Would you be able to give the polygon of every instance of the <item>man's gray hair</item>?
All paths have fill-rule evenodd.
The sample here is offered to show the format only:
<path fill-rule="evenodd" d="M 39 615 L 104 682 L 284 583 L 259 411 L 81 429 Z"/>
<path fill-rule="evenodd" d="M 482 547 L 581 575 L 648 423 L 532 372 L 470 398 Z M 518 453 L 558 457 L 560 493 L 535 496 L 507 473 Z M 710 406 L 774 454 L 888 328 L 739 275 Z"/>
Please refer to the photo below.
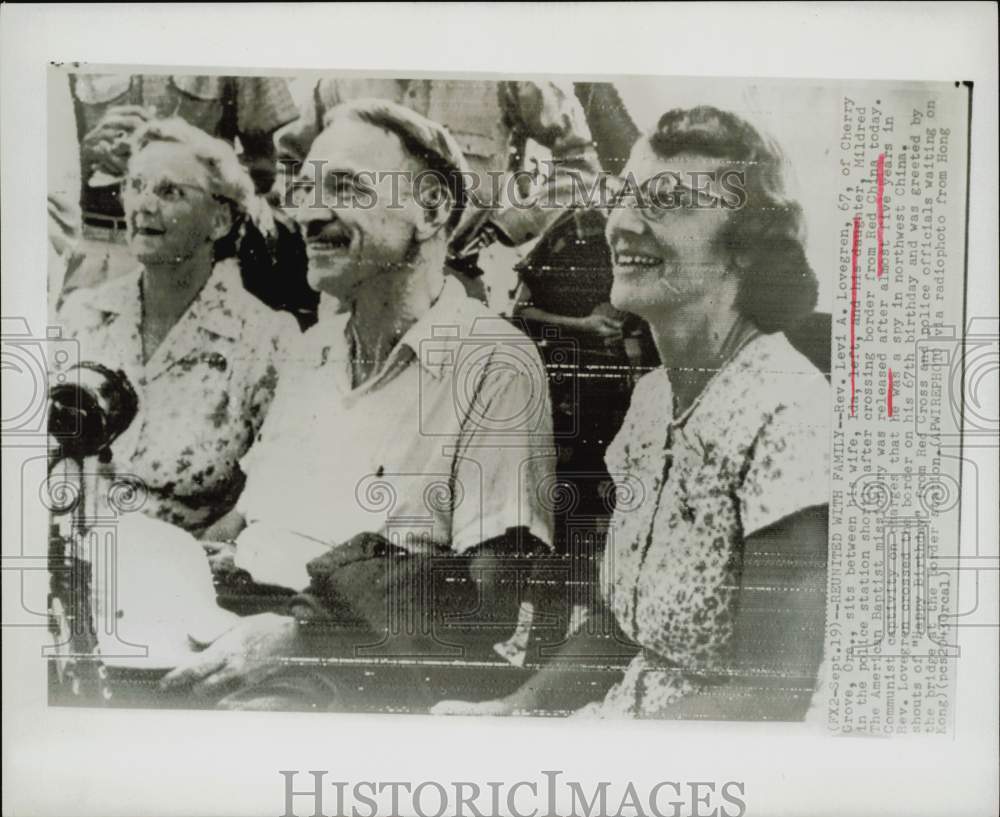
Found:
<path fill-rule="evenodd" d="M 394 134 L 400 139 L 405 150 L 422 164 L 447 190 L 453 205 L 446 227 L 448 232 L 453 232 L 461 220 L 466 206 L 465 176 L 470 172 L 462 151 L 454 138 L 444 126 L 401 105 L 384 99 L 364 98 L 341 104 L 332 109 L 325 118 L 325 125 L 329 125 L 337 116 L 346 115 Z"/>

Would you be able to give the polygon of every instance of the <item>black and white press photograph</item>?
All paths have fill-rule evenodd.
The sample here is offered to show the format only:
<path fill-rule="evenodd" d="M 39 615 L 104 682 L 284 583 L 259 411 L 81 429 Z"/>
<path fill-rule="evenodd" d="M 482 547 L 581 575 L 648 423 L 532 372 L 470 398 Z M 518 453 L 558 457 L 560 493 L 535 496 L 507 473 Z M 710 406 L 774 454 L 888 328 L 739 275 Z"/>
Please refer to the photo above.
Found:
<path fill-rule="evenodd" d="M 806 247 L 808 213 L 787 185 L 794 167 L 777 139 L 752 122 L 747 108 L 775 91 L 737 82 L 730 105 L 670 103 L 669 84 L 342 76 L 268 77 L 51 71 L 51 122 L 62 112 L 67 133 L 49 132 L 53 161 L 70 167 L 51 182 L 49 300 L 55 322 L 76 351 L 52 396 L 49 495 L 55 498 L 51 532 L 53 625 L 68 638 L 52 661 L 50 701 L 56 704 L 668 719 L 803 720 L 810 706 L 823 656 L 830 458 L 830 316 Z"/>
<path fill-rule="evenodd" d="M 905 44 L 932 31 L 948 47 L 996 12 L 978 4 L 900 6 L 536 4 L 223 5 L 4 11 L 3 228 L 4 680 L 4 719 L 21 738 L 4 746 L 4 767 L 26 782 L 44 762 L 65 785 L 18 791 L 11 814 L 36 815 L 72 800 L 86 814 L 542 815 L 702 815 L 933 812 L 963 779 L 970 813 L 989 800 L 988 751 L 970 752 L 996 714 L 995 675 L 997 478 L 996 133 L 996 53 L 969 33 L 961 58 Z"/>

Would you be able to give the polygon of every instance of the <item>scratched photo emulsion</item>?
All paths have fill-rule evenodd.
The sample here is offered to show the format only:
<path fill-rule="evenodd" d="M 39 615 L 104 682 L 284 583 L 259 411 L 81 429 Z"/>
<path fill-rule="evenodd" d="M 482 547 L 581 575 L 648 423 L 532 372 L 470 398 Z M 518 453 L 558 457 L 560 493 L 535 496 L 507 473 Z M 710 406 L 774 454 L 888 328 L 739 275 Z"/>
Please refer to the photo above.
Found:
<path fill-rule="evenodd" d="M 48 85 L 48 218 L 47 455 L 32 461 L 25 502 L 44 503 L 48 524 L 24 540 L 47 560 L 48 703 L 57 706 L 797 722 L 831 734 L 949 733 L 955 681 L 966 211 L 971 86 L 959 82 L 466 76 L 302 71 L 233 75 L 191 66 L 53 66 Z"/>

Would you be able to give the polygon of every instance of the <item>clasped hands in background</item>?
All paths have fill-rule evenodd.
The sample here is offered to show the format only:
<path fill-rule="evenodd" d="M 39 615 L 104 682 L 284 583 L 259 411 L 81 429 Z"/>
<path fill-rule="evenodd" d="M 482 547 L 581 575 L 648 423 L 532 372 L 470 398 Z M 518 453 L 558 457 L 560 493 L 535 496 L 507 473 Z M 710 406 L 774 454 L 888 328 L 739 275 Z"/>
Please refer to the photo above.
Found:
<path fill-rule="evenodd" d="M 97 173 L 102 173 L 109 177 L 109 181 L 117 181 L 124 176 L 131 151 L 130 141 L 135 132 L 154 118 L 156 114 L 155 108 L 136 105 L 122 105 L 109 108 L 98 123 L 81 141 L 81 157 L 85 177 Z M 91 177 L 90 184 L 94 186 L 95 182 Z"/>

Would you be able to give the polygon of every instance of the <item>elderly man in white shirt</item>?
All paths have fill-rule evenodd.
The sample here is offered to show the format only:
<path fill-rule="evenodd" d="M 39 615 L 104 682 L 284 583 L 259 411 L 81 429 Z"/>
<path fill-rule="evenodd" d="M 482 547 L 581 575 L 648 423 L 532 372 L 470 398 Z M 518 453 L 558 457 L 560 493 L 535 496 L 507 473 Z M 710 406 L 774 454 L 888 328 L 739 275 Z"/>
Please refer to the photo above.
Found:
<path fill-rule="evenodd" d="M 343 640 L 326 623 L 350 621 L 363 627 L 367 645 L 378 644 L 393 655 L 440 654 L 442 610 L 510 625 L 518 607 L 517 581 L 510 582 L 509 559 L 545 550 L 551 540 L 551 514 L 544 497 L 554 488 L 551 415 L 543 366 L 529 338 L 474 300 L 444 270 L 448 239 L 462 216 L 464 166 L 461 150 L 443 127 L 388 101 L 360 100 L 336 108 L 313 146 L 297 191 L 297 217 L 307 238 L 311 286 L 343 306 L 340 315 L 324 309 L 324 318 L 303 337 L 300 352 L 281 374 L 277 396 L 257 443 L 242 463 L 248 482 L 235 511 L 205 535 L 236 543 L 218 546 L 217 565 L 231 558 L 257 582 L 305 591 L 292 598 L 283 611 L 249 617 L 202 653 L 164 678 L 166 689 L 192 684 L 201 692 L 245 689 L 275 676 L 287 655 L 356 655 L 358 638 Z M 390 610 L 419 626 L 399 628 Z"/>

